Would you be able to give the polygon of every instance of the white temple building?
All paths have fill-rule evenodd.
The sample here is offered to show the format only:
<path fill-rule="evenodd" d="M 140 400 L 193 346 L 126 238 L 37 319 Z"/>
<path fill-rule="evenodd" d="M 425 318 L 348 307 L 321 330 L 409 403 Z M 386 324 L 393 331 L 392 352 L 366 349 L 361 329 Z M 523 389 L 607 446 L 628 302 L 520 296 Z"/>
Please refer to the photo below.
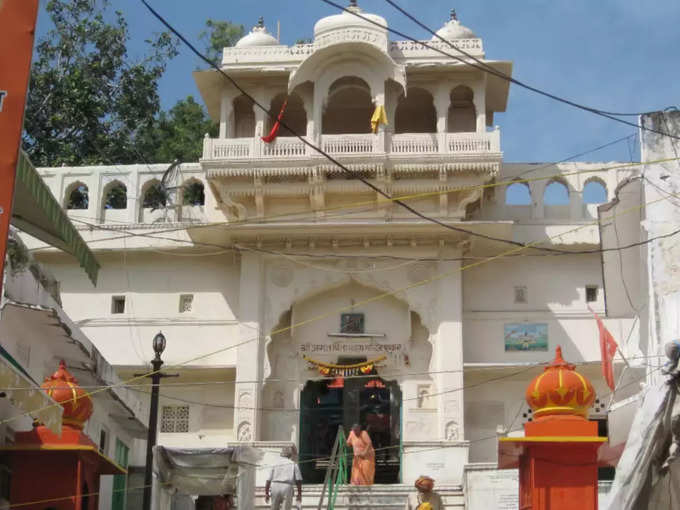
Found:
<path fill-rule="evenodd" d="M 451 506 L 474 508 L 471 483 L 493 486 L 498 434 L 517 429 L 532 416 L 523 396 L 527 385 L 560 344 L 566 359 L 592 380 L 599 397 L 590 419 L 599 419 L 606 435 L 606 408 L 612 397 L 601 375 L 598 329 L 588 306 L 601 316 L 629 359 L 645 355 L 635 310 L 604 287 L 597 204 L 614 200 L 618 184 L 638 172 L 638 167 L 614 163 L 504 163 L 500 128 L 494 125 L 495 115 L 506 111 L 510 82 L 472 67 L 457 47 L 499 72 L 511 76 L 512 62 L 486 58 L 482 40 L 453 16 L 437 33 L 449 43 L 434 38 L 427 44 L 461 57 L 454 59 L 410 41 L 389 40 L 386 20 L 352 5 L 348 11 L 318 20 L 311 44 L 281 45 L 261 23 L 222 56 L 221 69 L 276 116 L 287 98 L 284 123 L 349 169 L 351 175 L 283 128 L 274 142 L 262 142 L 274 120 L 213 69 L 193 73 L 210 116 L 220 124 L 218 138 L 205 137 L 201 160 L 178 164 L 43 168 L 41 174 L 102 264 L 98 285 L 94 288 L 71 259 L 52 249 L 34 253 L 59 278 L 64 309 L 125 379 L 142 370 L 153 357 L 151 340 L 160 329 L 167 338 L 166 371 L 181 377 L 163 380 L 159 443 L 170 446 L 219 446 L 243 441 L 272 452 L 291 442 L 297 446 L 307 483 L 321 484 L 337 426 L 367 425 L 377 450 L 376 484 L 409 488 L 420 474 L 431 475 Z M 616 401 L 634 394 L 644 379 L 644 368 L 632 368 Z M 155 208 L 151 198 L 161 182 L 171 193 L 164 207 Z M 360 177 L 428 217 L 420 217 L 356 179 Z M 382 105 L 387 121 L 372 132 L 371 117 Z M 547 188 L 558 188 L 564 200 L 544 200 Z M 607 313 L 610 300 L 617 301 L 616 313 Z M 136 462 L 142 464 L 144 447 L 139 445 Z M 263 485 L 265 471 L 258 471 L 258 485 Z"/>

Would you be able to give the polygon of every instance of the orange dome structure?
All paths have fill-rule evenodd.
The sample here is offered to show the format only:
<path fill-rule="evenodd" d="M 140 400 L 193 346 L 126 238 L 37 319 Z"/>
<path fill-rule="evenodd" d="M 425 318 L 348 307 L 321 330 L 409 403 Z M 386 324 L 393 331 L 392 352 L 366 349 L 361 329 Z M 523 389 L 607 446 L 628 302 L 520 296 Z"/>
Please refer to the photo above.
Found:
<path fill-rule="evenodd" d="M 561 348 L 559 345 L 556 349 L 556 355 L 552 363 L 545 368 L 544 372 L 532 380 L 526 391 L 526 401 L 532 409 L 535 418 L 557 415 L 573 415 L 587 417 L 588 410 L 592 405 L 596 397 L 594 389 L 590 381 L 575 370 L 575 366 L 566 362 L 562 356 Z"/>
<path fill-rule="evenodd" d="M 67 370 L 65 362 L 61 360 L 57 371 L 51 376 L 46 378 L 45 381 L 41 386 L 47 393 L 52 398 L 61 405 L 64 409 L 62 420 L 64 425 L 68 425 L 77 429 L 82 430 L 85 423 L 90 417 L 93 411 L 93 404 L 91 399 L 87 392 L 80 387 L 76 378 Z"/>

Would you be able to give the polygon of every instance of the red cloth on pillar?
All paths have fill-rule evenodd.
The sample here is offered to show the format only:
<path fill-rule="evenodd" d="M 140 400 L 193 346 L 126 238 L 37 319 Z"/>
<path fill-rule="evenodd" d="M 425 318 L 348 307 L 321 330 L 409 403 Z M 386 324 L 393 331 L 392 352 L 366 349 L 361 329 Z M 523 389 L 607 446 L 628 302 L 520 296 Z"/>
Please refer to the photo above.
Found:
<path fill-rule="evenodd" d="M 280 128 L 280 123 L 284 114 L 285 109 L 287 105 L 287 98 L 283 104 L 281 108 L 280 112 L 275 123 L 272 128 L 269 134 L 260 138 L 266 143 L 270 143 L 275 140 L 278 135 L 278 132 Z"/>

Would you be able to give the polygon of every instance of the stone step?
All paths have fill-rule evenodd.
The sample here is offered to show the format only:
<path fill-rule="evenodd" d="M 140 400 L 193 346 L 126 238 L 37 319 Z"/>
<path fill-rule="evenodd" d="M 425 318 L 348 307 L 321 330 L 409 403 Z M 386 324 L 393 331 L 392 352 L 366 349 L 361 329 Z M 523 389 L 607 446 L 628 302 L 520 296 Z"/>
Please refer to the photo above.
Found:
<path fill-rule="evenodd" d="M 411 485 L 395 484 L 385 485 L 377 484 L 372 486 L 342 486 L 338 492 L 335 508 L 339 510 L 404 510 L 408 495 L 416 490 Z M 464 495 L 461 486 L 436 487 L 437 492 L 441 495 L 446 509 L 464 509 Z M 303 494 L 302 509 L 307 510 L 317 509 L 322 487 L 321 485 L 303 485 Z M 264 488 L 259 486 L 256 490 L 256 503 L 254 508 L 263 510 L 271 507 L 264 502 Z M 327 496 L 325 497 L 323 509 L 327 507 Z"/>

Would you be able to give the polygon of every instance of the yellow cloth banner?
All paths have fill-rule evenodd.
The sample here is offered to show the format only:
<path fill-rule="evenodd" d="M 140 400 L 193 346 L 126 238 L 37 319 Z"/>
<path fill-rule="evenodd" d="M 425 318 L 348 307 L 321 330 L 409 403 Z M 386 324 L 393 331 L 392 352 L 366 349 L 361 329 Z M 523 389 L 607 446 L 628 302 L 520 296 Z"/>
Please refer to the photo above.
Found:
<path fill-rule="evenodd" d="M 371 118 L 371 125 L 373 133 L 377 133 L 380 124 L 387 125 L 388 123 L 385 109 L 383 105 L 377 105 L 373 114 Z"/>

